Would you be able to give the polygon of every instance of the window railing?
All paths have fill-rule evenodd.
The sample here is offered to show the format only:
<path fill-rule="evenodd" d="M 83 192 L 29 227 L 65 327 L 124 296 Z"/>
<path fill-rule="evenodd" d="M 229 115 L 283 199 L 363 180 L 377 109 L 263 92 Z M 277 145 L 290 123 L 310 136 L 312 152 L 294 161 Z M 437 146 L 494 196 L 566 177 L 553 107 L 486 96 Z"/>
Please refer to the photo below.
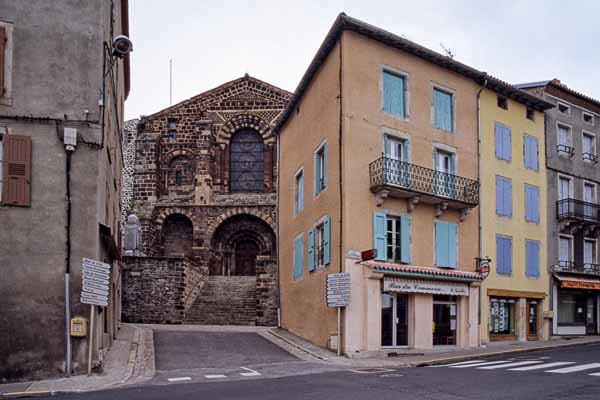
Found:
<path fill-rule="evenodd" d="M 398 188 L 409 191 L 448 199 L 466 204 L 470 206 L 477 206 L 479 202 L 479 181 L 427 168 L 390 158 L 384 156 L 370 163 L 370 186 L 372 191 L 378 191 L 384 188 Z"/>
<path fill-rule="evenodd" d="M 557 200 L 557 216 L 558 220 L 573 219 L 585 221 L 593 223 L 600 223 L 600 205 L 575 199 L 571 198 Z"/>
<path fill-rule="evenodd" d="M 592 263 L 577 264 L 571 261 L 559 261 L 557 265 L 553 267 L 554 272 L 577 273 L 587 274 L 600 275 L 600 264 Z"/>
<path fill-rule="evenodd" d="M 583 160 L 585 161 L 589 161 L 594 163 L 598 163 L 598 156 L 592 153 L 583 152 Z"/>
<path fill-rule="evenodd" d="M 569 156 L 569 157 L 573 157 L 575 153 L 575 149 L 574 148 L 567 145 L 561 144 L 560 143 L 557 147 L 557 152 L 560 154 L 565 154 Z"/>

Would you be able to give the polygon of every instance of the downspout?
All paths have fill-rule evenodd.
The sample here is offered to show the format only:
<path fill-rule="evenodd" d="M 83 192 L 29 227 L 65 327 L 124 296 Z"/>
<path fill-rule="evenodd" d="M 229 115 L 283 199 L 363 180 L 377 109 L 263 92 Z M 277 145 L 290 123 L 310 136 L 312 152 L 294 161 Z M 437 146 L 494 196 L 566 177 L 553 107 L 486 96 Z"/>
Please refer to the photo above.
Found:
<path fill-rule="evenodd" d="M 277 292 L 278 305 L 277 310 L 277 324 L 278 328 L 281 328 L 281 299 L 280 295 L 281 289 L 280 261 L 279 256 L 279 205 L 280 197 L 279 199 L 280 181 L 279 177 L 280 175 L 280 143 L 279 132 L 274 132 L 276 139 L 277 154 L 276 161 L 276 201 L 275 224 L 276 231 L 275 234 L 276 236 L 275 241 L 278 245 L 275 246 L 276 257 L 277 261 L 277 275 L 278 279 Z"/>
<path fill-rule="evenodd" d="M 343 240 L 343 215 L 344 211 L 343 182 L 343 165 L 342 158 L 343 154 L 342 147 L 343 143 L 342 138 L 343 128 L 342 123 L 343 125 L 343 80 L 342 82 L 343 71 L 342 67 L 343 63 L 343 55 L 342 51 L 343 47 L 343 30 L 340 34 L 339 45 L 339 125 L 338 143 L 339 157 L 339 198 L 340 210 L 339 233 L 339 239 L 340 243 L 339 247 L 340 267 L 339 272 L 343 272 L 344 267 Z M 343 321 L 345 320 L 345 307 L 338 310 L 338 334 L 337 353 L 339 357 L 342 353 L 345 346 L 342 333 L 345 332 L 345 325 Z"/>
<path fill-rule="evenodd" d="M 480 187 L 479 191 L 481 195 L 481 94 L 483 90 L 487 85 L 488 81 L 486 76 L 482 85 L 477 94 L 477 156 L 478 179 L 480 183 Z M 479 303 L 478 308 L 478 345 L 481 345 L 481 318 L 482 296 L 482 288 L 481 284 L 478 288 L 478 299 Z M 481 200 L 480 198 L 479 215 L 478 233 L 479 259 L 483 258 L 482 251 L 482 213 Z"/>
<path fill-rule="evenodd" d="M 67 205 L 66 216 L 66 246 L 65 269 L 65 347 L 65 373 L 68 378 L 71 373 L 71 350 L 70 327 L 70 321 L 71 317 L 70 308 L 70 273 L 71 251 L 71 195 L 70 184 L 71 156 L 74 149 L 67 146 L 65 150 L 66 156 L 66 169 L 65 173 L 66 183 L 66 201 Z"/>

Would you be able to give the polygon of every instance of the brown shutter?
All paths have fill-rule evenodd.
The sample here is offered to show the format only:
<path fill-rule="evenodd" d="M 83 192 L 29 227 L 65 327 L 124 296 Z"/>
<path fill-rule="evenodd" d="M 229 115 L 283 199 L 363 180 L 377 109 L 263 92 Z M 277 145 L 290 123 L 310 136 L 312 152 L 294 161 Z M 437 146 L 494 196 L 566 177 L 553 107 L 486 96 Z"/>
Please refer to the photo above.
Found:
<path fill-rule="evenodd" d="M 0 27 L 0 97 L 4 95 L 5 91 L 5 60 L 6 40 L 7 42 L 6 36 L 6 32 L 5 27 Z"/>
<path fill-rule="evenodd" d="M 2 201 L 4 205 L 23 206 L 31 206 L 31 137 L 27 136 L 13 135 L 5 135 L 3 141 L 3 186 Z"/>

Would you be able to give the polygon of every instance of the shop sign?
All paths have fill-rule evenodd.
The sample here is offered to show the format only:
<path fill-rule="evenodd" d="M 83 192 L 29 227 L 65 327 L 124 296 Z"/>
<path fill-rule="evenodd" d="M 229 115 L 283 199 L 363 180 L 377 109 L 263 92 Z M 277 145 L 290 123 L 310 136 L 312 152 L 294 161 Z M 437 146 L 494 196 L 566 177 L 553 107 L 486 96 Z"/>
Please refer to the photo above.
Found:
<path fill-rule="evenodd" d="M 448 282 L 439 282 L 419 280 L 411 280 L 388 278 L 384 278 L 384 291 L 418 293 L 424 293 L 441 295 L 462 296 L 468 296 L 469 294 L 468 284 Z"/>
<path fill-rule="evenodd" d="M 561 288 L 579 289 L 596 290 L 600 290 L 600 282 L 584 281 L 575 281 L 563 280 L 565 281 L 561 281 Z"/>

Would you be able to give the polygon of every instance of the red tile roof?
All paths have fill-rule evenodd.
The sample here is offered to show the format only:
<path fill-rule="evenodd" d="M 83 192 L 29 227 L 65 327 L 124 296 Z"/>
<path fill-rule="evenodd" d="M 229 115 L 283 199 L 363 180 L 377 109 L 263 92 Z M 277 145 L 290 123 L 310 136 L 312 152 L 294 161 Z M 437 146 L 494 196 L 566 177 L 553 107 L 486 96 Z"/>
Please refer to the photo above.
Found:
<path fill-rule="evenodd" d="M 408 275 L 413 274 L 422 276 L 423 275 L 428 275 L 433 278 L 438 277 L 442 277 L 451 279 L 470 280 L 477 281 L 483 279 L 482 275 L 476 272 L 464 271 L 452 269 L 446 269 L 440 268 L 419 266 L 380 262 L 369 261 L 361 264 L 373 269 L 380 270 L 385 274 L 385 271 L 396 272 L 400 272 Z"/>

